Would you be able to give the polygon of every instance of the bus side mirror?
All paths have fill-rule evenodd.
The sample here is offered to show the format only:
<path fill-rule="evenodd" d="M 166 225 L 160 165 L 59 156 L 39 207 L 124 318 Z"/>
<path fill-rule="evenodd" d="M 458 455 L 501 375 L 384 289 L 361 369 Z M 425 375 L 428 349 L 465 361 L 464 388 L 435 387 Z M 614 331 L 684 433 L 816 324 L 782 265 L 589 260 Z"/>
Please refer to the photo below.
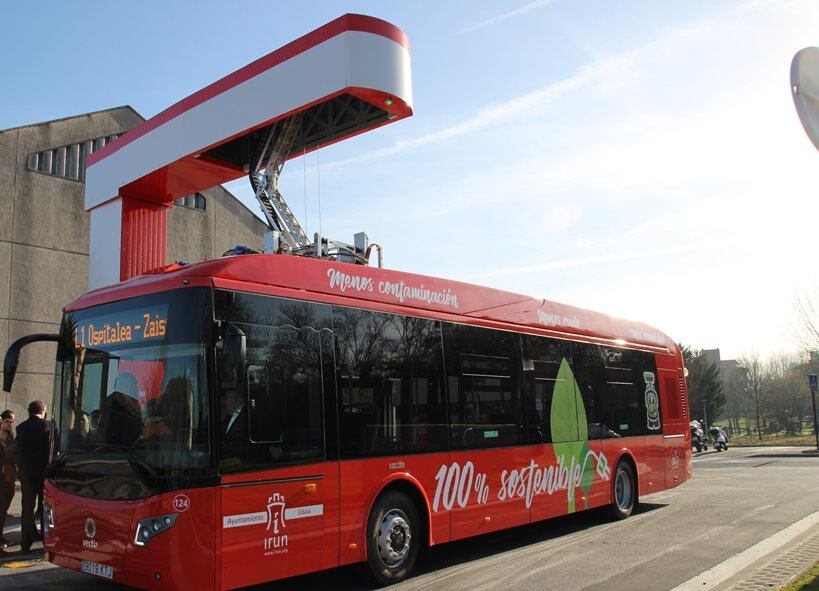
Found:
<path fill-rule="evenodd" d="M 242 330 L 232 323 L 227 323 L 223 340 L 221 371 L 221 385 L 223 390 L 239 388 L 242 383 L 242 377 L 246 363 L 246 336 Z"/>
<path fill-rule="evenodd" d="M 55 342 L 60 343 L 61 338 L 59 334 L 52 334 L 38 333 L 23 337 L 15 341 L 7 350 L 4 359 L 3 370 L 4 374 L 3 385 L 4 392 L 10 392 L 13 384 L 19 361 L 19 356 L 21 349 L 29 344 L 36 342 Z"/>

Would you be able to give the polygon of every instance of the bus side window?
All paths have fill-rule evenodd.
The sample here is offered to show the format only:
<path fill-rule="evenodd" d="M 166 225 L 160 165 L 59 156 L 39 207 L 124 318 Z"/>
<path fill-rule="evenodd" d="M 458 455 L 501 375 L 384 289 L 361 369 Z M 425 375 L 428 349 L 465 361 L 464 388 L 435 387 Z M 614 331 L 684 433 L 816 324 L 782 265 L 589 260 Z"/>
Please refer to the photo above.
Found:
<path fill-rule="evenodd" d="M 602 415 L 602 403 L 605 365 L 601 347 L 590 344 L 573 342 L 571 346 L 574 375 L 584 406 L 588 428 L 588 436 L 589 440 L 617 437 L 616 433 L 612 431 L 609 424 Z"/>
<path fill-rule="evenodd" d="M 598 396 L 601 418 L 605 429 L 620 437 L 650 434 L 661 432 L 659 413 L 659 400 L 657 396 L 657 371 L 653 354 L 639 351 L 609 347 L 598 347 L 605 365 L 598 384 Z M 650 383 L 655 396 L 646 395 Z M 656 408 L 650 409 L 646 401 L 651 399 Z"/>
<path fill-rule="evenodd" d="M 333 308 L 333 330 L 336 336 L 339 398 L 340 454 L 342 458 L 439 451 L 445 450 L 447 430 L 443 381 L 440 323 L 426 319 L 338 307 Z"/>
<path fill-rule="evenodd" d="M 330 334 L 331 318 L 330 305 L 247 293 L 216 290 L 214 296 L 216 318 L 231 322 L 241 327 L 247 338 L 246 380 L 237 401 L 237 391 L 222 391 L 220 426 L 221 467 L 224 472 L 324 460 L 326 451 L 333 460 L 337 457 L 337 434 L 334 410 L 330 412 L 327 434 L 332 440 L 325 444 L 325 396 L 330 400 L 334 399 L 332 338 Z M 231 416 L 235 412 L 237 416 L 231 425 Z"/>
<path fill-rule="evenodd" d="M 228 471 L 255 468 L 266 465 L 292 464 L 323 459 L 323 430 L 321 356 L 319 332 L 312 328 L 274 327 L 247 324 L 240 326 L 247 336 L 246 396 L 235 403 L 231 392 L 225 393 L 224 400 L 226 405 L 222 422 L 222 469 Z"/>
<path fill-rule="evenodd" d="M 555 387 L 563 380 L 558 376 L 563 361 L 571 359 L 568 341 L 524 334 L 520 336 L 523 357 L 522 364 L 523 368 L 526 394 L 526 404 L 529 444 L 536 445 L 551 443 L 551 407 Z"/>
<path fill-rule="evenodd" d="M 526 442 L 524 405 L 522 399 L 522 376 L 520 354 L 520 343 L 517 333 L 446 323 L 444 327 L 445 356 L 447 365 L 451 445 L 452 450 L 474 449 L 521 445 Z"/>

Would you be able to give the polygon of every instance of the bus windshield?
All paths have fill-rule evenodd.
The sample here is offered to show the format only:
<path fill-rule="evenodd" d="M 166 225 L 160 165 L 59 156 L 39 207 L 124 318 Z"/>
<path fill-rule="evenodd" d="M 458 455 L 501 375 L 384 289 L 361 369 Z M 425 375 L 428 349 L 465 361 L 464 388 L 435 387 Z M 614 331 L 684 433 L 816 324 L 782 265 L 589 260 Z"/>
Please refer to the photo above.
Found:
<path fill-rule="evenodd" d="M 59 450 L 62 455 L 120 454 L 139 476 L 155 479 L 195 473 L 211 467 L 210 408 L 207 384 L 207 340 L 205 336 L 210 312 L 209 295 L 207 289 L 187 289 L 147 296 L 69 313 L 63 325 L 67 342 L 72 343 L 72 353 L 62 360 L 59 408 L 55 403 L 56 420 L 59 425 Z"/>

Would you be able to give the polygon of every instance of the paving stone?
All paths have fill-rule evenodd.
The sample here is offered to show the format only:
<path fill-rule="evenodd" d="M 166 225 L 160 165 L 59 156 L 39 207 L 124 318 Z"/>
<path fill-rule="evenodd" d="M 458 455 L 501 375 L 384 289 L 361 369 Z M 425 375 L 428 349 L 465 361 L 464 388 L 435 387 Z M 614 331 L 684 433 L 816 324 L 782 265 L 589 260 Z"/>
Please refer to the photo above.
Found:
<path fill-rule="evenodd" d="M 749 573 L 747 577 L 731 586 L 725 591 L 755 591 L 763 589 L 779 588 L 800 576 L 815 564 L 819 558 L 819 534 L 814 536 L 796 546 L 783 555 Z"/>

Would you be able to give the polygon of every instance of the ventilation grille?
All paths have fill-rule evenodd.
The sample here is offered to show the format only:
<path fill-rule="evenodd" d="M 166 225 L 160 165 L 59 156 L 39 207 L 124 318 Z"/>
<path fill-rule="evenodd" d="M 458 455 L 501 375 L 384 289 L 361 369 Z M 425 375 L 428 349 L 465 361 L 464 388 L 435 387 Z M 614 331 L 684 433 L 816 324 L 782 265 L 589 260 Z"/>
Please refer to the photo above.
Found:
<path fill-rule="evenodd" d="M 97 151 L 123 134 L 119 133 L 59 147 L 35 153 L 28 155 L 26 167 L 27 170 L 82 182 L 85 181 L 86 160 L 89 154 Z"/>
<path fill-rule="evenodd" d="M 666 415 L 669 421 L 679 421 L 681 418 L 681 405 L 682 403 L 676 391 L 676 379 L 672 376 L 664 378 L 663 389 L 665 400 L 665 405 Z"/>
<path fill-rule="evenodd" d="M 685 382 L 684 378 L 678 378 L 680 394 L 680 401 L 682 408 L 683 418 L 687 420 L 689 417 L 688 406 L 688 402 L 686 398 L 686 393 Z"/>

